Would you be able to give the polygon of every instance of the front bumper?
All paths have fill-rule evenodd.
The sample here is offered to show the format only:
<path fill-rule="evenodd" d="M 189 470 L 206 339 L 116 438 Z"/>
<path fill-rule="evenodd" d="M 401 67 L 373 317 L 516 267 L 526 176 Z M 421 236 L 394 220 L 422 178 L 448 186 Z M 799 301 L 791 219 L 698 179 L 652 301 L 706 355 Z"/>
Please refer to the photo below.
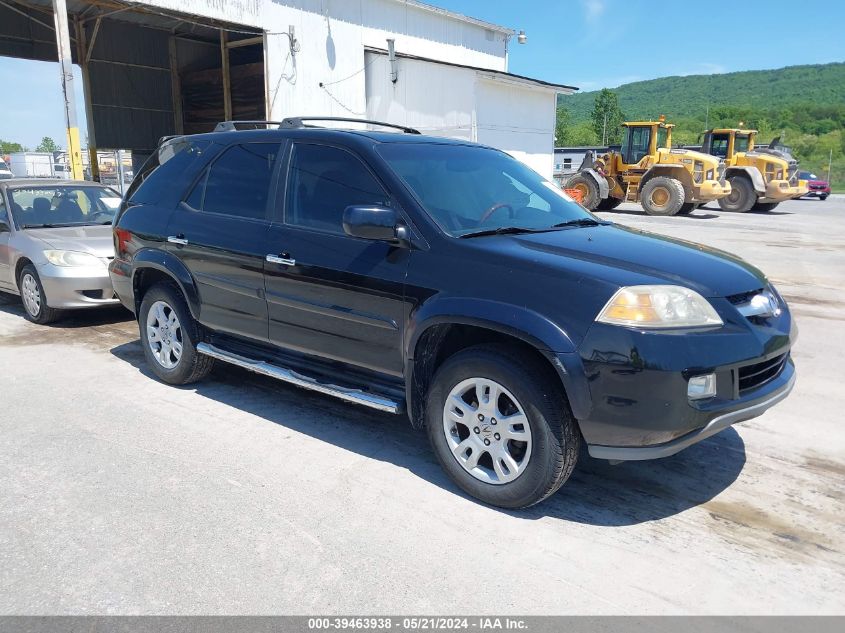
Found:
<path fill-rule="evenodd" d="M 718 180 L 705 180 L 702 184 L 694 186 L 693 193 L 693 202 L 707 202 L 719 199 L 728 196 L 732 190 L 730 182 L 726 180 L 716 181 Z"/>
<path fill-rule="evenodd" d="M 778 202 L 802 196 L 807 194 L 808 190 L 806 185 L 791 186 L 787 180 L 774 180 L 767 183 L 764 194 L 759 200 L 759 202 Z"/>
<path fill-rule="evenodd" d="M 659 332 L 599 324 L 593 325 L 580 345 L 577 353 L 558 358 L 567 370 L 563 378 L 572 409 L 591 455 L 613 460 L 646 459 L 670 455 L 737 422 L 757 416 L 787 395 L 794 381 L 795 369 L 789 353 L 798 332 L 787 308 L 777 316 L 745 318 L 727 299 L 710 299 L 725 324 L 721 327 Z M 716 377 L 716 392 L 713 397 L 695 400 L 689 398 L 687 392 L 690 377 L 713 373 Z M 572 384 L 572 377 L 584 375 L 583 385 Z"/>
<path fill-rule="evenodd" d="M 120 304 L 115 294 L 106 267 L 61 267 L 46 263 L 37 267 L 39 276 L 45 293 L 48 306 L 57 309 L 68 309 L 87 308 Z"/>
<path fill-rule="evenodd" d="M 779 376 L 769 384 L 764 392 L 739 408 L 717 415 L 704 426 L 675 439 L 661 444 L 636 447 L 617 447 L 597 445 L 589 445 L 588 450 L 591 457 L 615 461 L 630 461 L 655 459 L 671 456 L 690 446 L 714 435 L 736 423 L 748 420 L 758 416 L 788 396 L 794 386 L 796 378 L 794 366 L 790 360 Z"/>

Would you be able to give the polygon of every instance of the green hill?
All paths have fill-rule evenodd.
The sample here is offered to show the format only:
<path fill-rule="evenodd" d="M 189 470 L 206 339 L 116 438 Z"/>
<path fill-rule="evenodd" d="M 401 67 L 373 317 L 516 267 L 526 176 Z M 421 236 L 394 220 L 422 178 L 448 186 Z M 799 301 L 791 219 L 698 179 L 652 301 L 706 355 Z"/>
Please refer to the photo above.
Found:
<path fill-rule="evenodd" d="M 628 120 L 652 119 L 663 113 L 676 126 L 674 138 L 676 144 L 692 144 L 704 128 L 717 126 L 734 127 L 740 124 L 760 130 L 759 141 L 768 142 L 776 135 L 792 147 L 803 168 L 825 175 L 832 155 L 832 179 L 835 190 L 845 191 L 845 63 L 837 63 L 795 66 L 772 70 L 748 71 L 709 75 L 673 76 L 627 84 L 614 89 L 622 111 Z M 565 112 L 559 114 L 558 145 L 588 145 L 600 142 L 590 117 L 598 90 L 560 97 L 558 103 Z"/>
<path fill-rule="evenodd" d="M 793 66 L 774 70 L 747 71 L 710 75 L 673 76 L 626 84 L 615 89 L 623 112 L 630 118 L 651 118 L 663 113 L 671 120 L 677 118 L 705 118 L 707 107 L 725 105 L 764 110 L 776 109 L 808 103 L 840 105 L 845 104 L 845 62 L 820 65 Z M 588 119 L 597 92 L 584 92 L 560 98 L 560 103 L 568 109 L 574 121 Z"/>

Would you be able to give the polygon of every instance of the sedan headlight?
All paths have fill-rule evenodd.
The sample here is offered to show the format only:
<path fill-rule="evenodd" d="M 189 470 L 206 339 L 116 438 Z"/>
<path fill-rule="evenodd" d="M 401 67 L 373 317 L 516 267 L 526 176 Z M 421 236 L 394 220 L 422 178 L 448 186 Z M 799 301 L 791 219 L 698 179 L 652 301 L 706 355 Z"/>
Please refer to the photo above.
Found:
<path fill-rule="evenodd" d="M 59 250 L 45 250 L 44 255 L 51 264 L 64 267 L 102 267 L 106 265 L 97 257 L 89 253 L 73 251 Z"/>
<path fill-rule="evenodd" d="M 696 292 L 687 288 L 673 285 L 643 285 L 624 287 L 617 291 L 604 307 L 596 318 L 598 322 L 617 325 L 634 326 L 644 328 L 670 328 L 720 325 L 724 324 L 709 302 Z"/>

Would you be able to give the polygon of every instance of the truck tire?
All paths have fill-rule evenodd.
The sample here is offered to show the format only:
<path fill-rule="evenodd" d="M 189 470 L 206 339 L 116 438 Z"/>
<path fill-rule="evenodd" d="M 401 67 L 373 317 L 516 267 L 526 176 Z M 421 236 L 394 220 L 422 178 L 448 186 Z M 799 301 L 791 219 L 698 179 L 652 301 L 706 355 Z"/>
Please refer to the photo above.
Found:
<path fill-rule="evenodd" d="M 564 186 L 565 189 L 575 189 L 581 192 L 582 198 L 581 205 L 590 210 L 595 210 L 601 202 L 600 194 L 600 190 L 597 183 L 589 176 L 581 174 L 576 174 L 569 178 Z"/>
<path fill-rule="evenodd" d="M 728 179 L 731 185 L 731 192 L 728 196 L 718 199 L 718 204 L 722 210 L 727 211 L 744 213 L 750 210 L 757 200 L 757 195 L 750 180 L 744 176 L 738 175 L 733 176 Z"/>
<path fill-rule="evenodd" d="M 619 206 L 623 201 L 621 199 L 613 197 L 609 197 L 601 200 L 598 204 L 595 210 L 602 211 L 607 211 L 612 210 Z"/>
<path fill-rule="evenodd" d="M 184 385 L 199 381 L 210 372 L 214 364 L 214 358 L 196 352 L 196 346 L 201 340 L 199 326 L 194 320 L 180 291 L 173 283 L 159 283 L 150 288 L 144 296 L 138 314 L 140 338 L 146 361 L 155 375 L 164 382 L 175 385 Z"/>
<path fill-rule="evenodd" d="M 819 197 L 821 201 L 825 201 L 827 199 L 828 195 L 829 194 L 821 194 Z"/>
<path fill-rule="evenodd" d="M 571 475 L 579 455 L 580 433 L 560 384 L 539 359 L 506 345 L 495 344 L 470 347 L 448 358 L 436 372 L 427 395 L 425 416 L 428 436 L 437 458 L 448 475 L 462 490 L 485 503 L 502 508 L 517 509 L 533 505 L 552 495 Z"/>
<path fill-rule="evenodd" d="M 658 216 L 671 216 L 676 214 L 680 211 L 685 199 L 685 191 L 682 183 L 674 178 L 662 176 L 656 176 L 646 182 L 641 191 L 640 197 L 642 205 L 647 214 Z"/>
<path fill-rule="evenodd" d="M 753 205 L 751 211 L 766 212 L 770 211 L 776 207 L 781 203 L 777 202 L 772 202 L 764 203 L 758 202 Z"/>

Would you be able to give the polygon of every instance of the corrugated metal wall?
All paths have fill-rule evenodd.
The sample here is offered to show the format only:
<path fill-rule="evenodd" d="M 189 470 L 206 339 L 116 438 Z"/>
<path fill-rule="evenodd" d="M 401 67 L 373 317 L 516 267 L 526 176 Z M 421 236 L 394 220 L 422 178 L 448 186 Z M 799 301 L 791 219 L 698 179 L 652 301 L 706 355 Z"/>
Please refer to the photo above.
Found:
<path fill-rule="evenodd" d="M 94 116 L 94 134 L 99 148 L 125 148 L 135 150 L 152 150 L 161 136 L 174 133 L 174 125 L 169 56 L 169 33 L 162 30 L 104 20 L 101 24 L 89 63 L 90 81 L 90 99 Z M 89 37 L 93 26 L 88 24 Z"/>

